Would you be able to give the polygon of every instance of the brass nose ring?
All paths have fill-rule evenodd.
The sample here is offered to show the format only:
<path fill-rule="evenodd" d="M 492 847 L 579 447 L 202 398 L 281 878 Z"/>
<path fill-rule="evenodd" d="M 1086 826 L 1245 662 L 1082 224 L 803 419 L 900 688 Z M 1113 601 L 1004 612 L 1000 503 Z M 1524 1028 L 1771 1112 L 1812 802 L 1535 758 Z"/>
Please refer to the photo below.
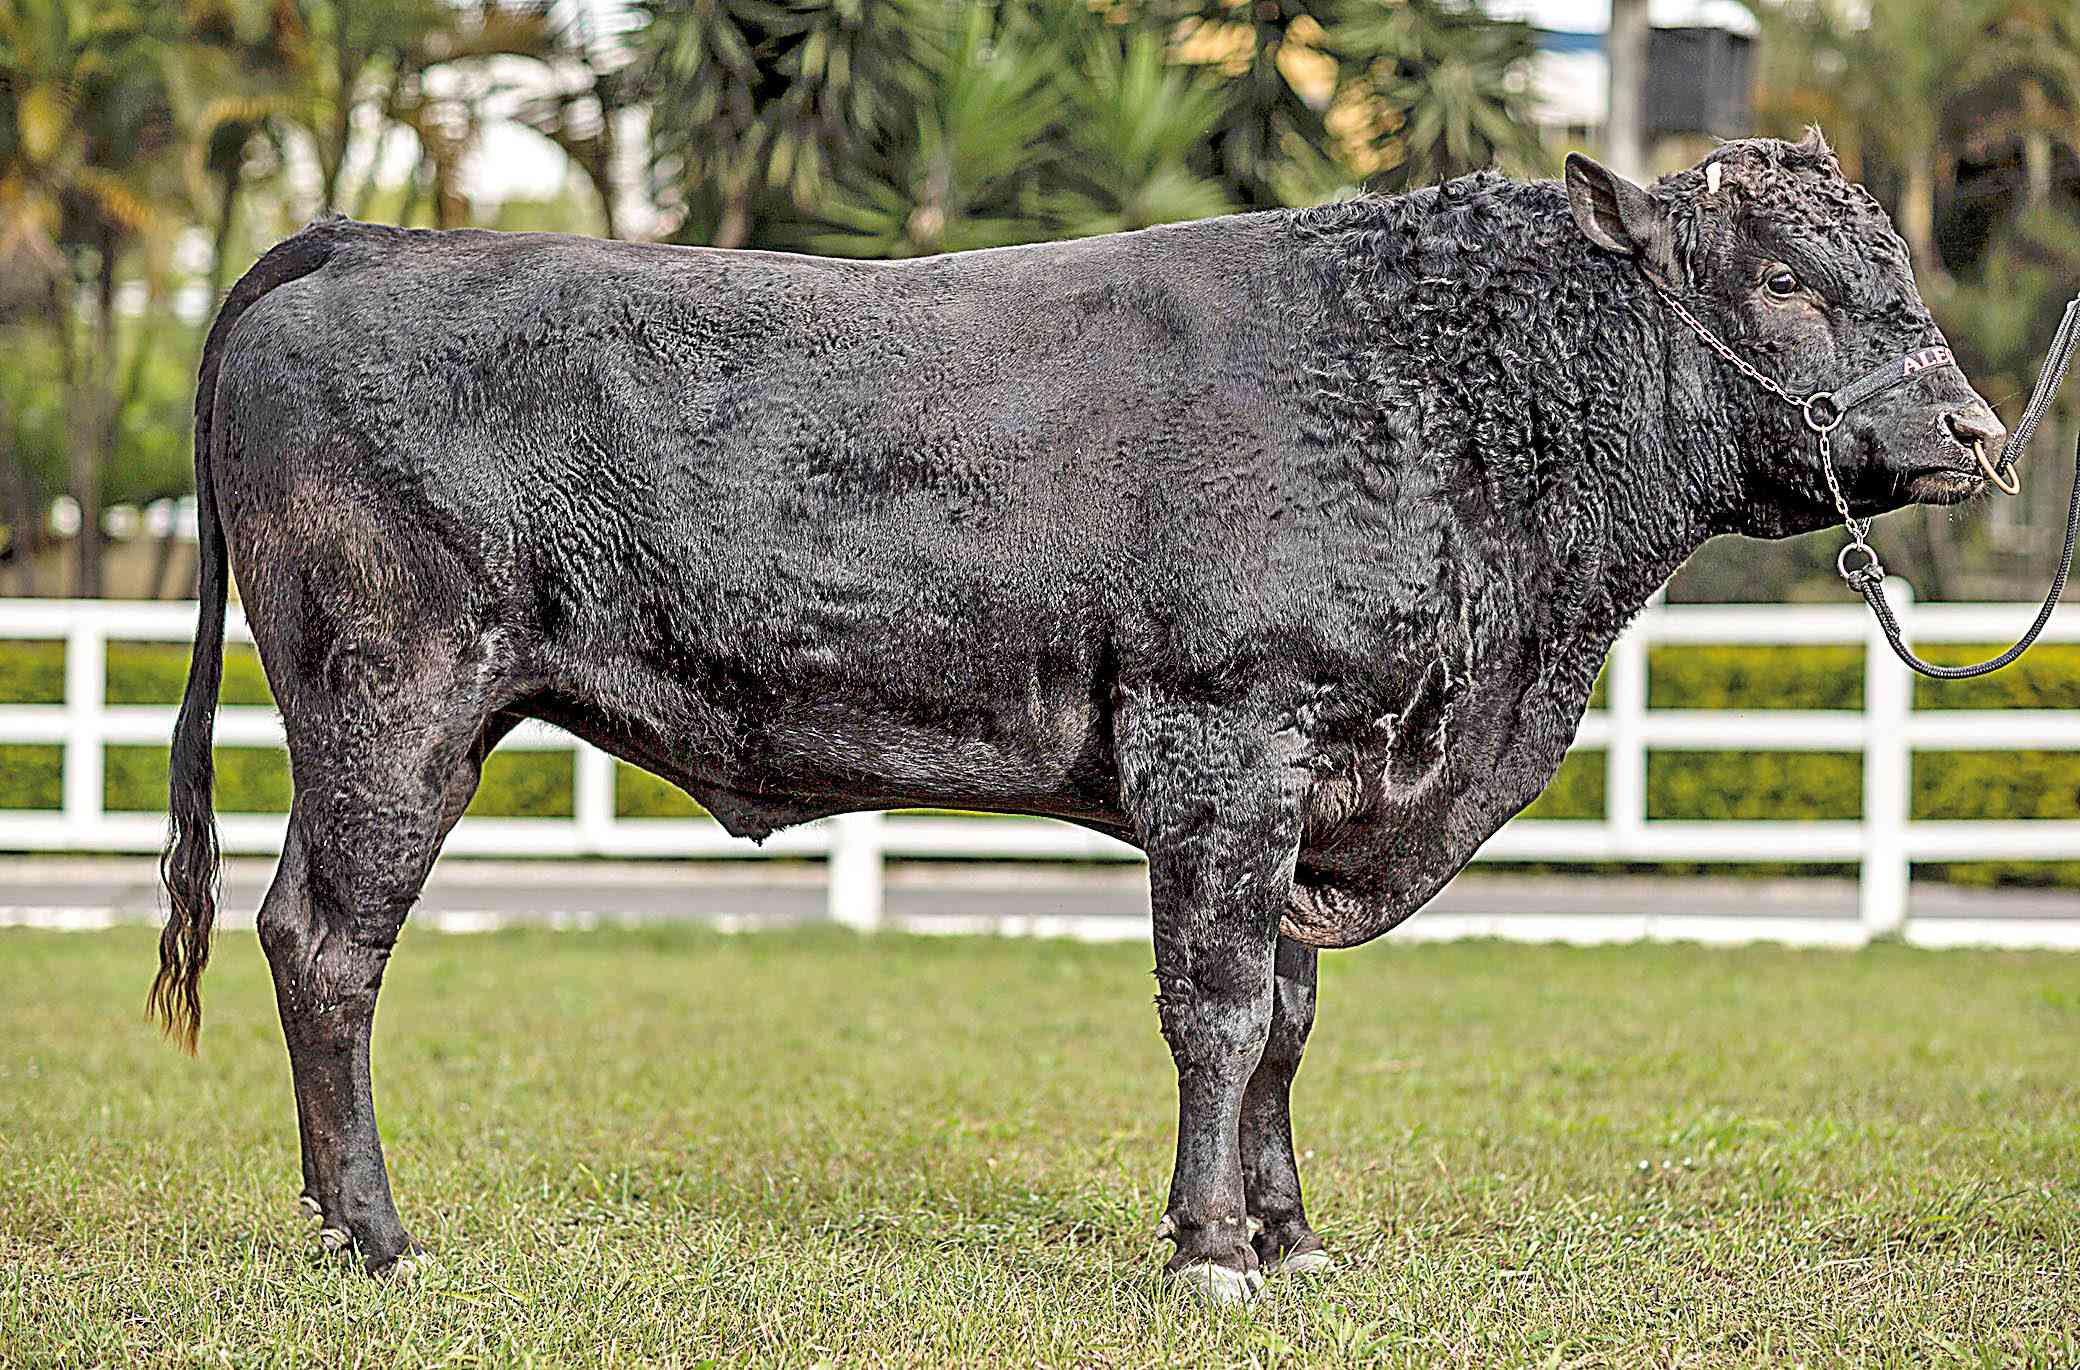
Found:
<path fill-rule="evenodd" d="M 1972 445 L 1974 454 L 1983 473 L 1993 484 L 2005 494 L 2012 496 L 2019 494 L 2020 485 L 2019 479 L 2011 474 L 2005 478 L 1987 456 L 1983 440 L 1975 440 Z M 2012 473 L 2012 465 L 2007 465 L 2007 469 Z"/>

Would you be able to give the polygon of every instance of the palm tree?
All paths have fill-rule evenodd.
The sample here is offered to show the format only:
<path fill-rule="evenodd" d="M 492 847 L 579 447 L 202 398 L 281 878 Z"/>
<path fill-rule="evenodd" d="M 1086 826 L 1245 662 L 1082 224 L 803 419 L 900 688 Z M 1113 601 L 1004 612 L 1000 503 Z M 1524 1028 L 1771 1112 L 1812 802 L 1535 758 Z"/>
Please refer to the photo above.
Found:
<path fill-rule="evenodd" d="M 1868 102 L 1844 80 L 1855 27 L 1841 7 L 1826 0 L 1808 4 L 1787 4 L 1753 0 L 1748 6 L 1759 22 L 1755 111 L 1760 130 L 1790 137 L 1808 126 L 1822 127 L 1849 178 L 1863 178 L 1863 114 Z"/>
<path fill-rule="evenodd" d="M 444 226 L 464 220 L 459 170 L 482 128 L 477 99 L 484 91 L 482 82 L 465 82 L 452 92 L 435 92 L 426 77 L 437 68 L 464 70 L 488 57 L 515 56 L 546 62 L 568 54 L 561 26 L 544 0 L 274 0 L 290 99 L 269 101 L 268 113 L 307 137 L 319 169 L 319 211 L 365 210 L 379 175 L 383 150 L 393 130 L 408 129 L 417 141 L 421 159 L 413 183 L 432 189 L 434 222 Z M 359 187 L 346 184 L 350 168 L 367 166 Z M 208 0 L 251 5 L 257 0 Z"/>
<path fill-rule="evenodd" d="M 1447 0 L 1398 0 L 1386 6 L 1358 5 L 1331 31 L 1329 43 L 1351 66 L 1350 84 L 1364 113 L 1359 136 L 1371 142 L 1376 171 L 1390 187 L 1419 186 L 1492 166 L 1517 174 L 1544 171 L 1547 156 L 1528 111 L 1529 92 L 1521 77 L 1537 49 L 1529 24 L 1492 20 L 1468 4 Z"/>
<path fill-rule="evenodd" d="M 1226 213 L 1235 206 L 1221 181 L 1193 169 L 1193 158 L 1216 133 L 1226 112 L 1219 85 L 1204 69 L 1166 64 L 1161 38 L 1147 31 L 1122 33 L 1106 26 L 1079 45 L 1082 55 L 1073 80 L 1067 81 L 1066 157 L 1060 167 L 1065 186 L 1042 196 L 1042 213 L 1068 237 L 1107 233 Z"/>
<path fill-rule="evenodd" d="M 574 85 L 559 84 L 529 98 L 516 113 L 518 120 L 557 145 L 586 178 L 596 197 L 604 237 L 621 237 L 614 170 L 619 153 L 617 117 L 634 103 L 634 86 L 624 68 L 605 64 L 586 42 L 581 29 L 575 27 L 564 35 L 567 50 L 562 60 L 582 72 L 582 79 Z"/>
<path fill-rule="evenodd" d="M 413 183 L 431 189 L 435 226 L 450 227 L 467 222 L 468 214 L 461 190 L 461 167 L 480 139 L 485 119 L 482 101 L 499 90 L 485 66 L 489 59 L 507 57 L 550 65 L 572 54 L 565 30 L 544 0 L 476 0 L 470 5 L 443 6 L 436 18 L 390 55 L 385 84 L 375 102 L 387 121 L 411 130 L 419 144 L 421 168 Z M 377 180 L 373 166 L 356 205 L 365 204 Z M 445 82 L 431 79 L 437 69 L 445 73 Z"/>
<path fill-rule="evenodd" d="M 732 247 L 781 238 L 832 185 L 834 168 L 853 167 L 881 140 L 916 133 L 910 115 L 929 83 L 919 50 L 948 19 L 945 0 L 719 0 L 693 7 L 673 0 L 640 0 L 642 23 L 631 41 L 636 56 L 624 80 L 650 107 L 650 179 L 657 202 L 679 217 L 678 237 Z"/>
<path fill-rule="evenodd" d="M 1150 11 L 1172 34 L 1171 59 L 1218 75 L 1223 110 L 1211 136 L 1208 170 L 1223 179 L 1232 198 L 1249 208 L 1268 208 L 1287 203 L 1295 186 L 1292 174 L 1296 164 L 1316 168 L 1336 161 L 1336 141 L 1326 122 L 1342 76 L 1327 35 L 1338 19 L 1342 0 L 1157 0 Z M 1304 190 L 1312 193 L 1337 178 L 1334 173 L 1303 178 Z"/>
<path fill-rule="evenodd" d="M 1865 129 L 1903 175 L 1899 206 L 1900 229 L 1914 255 L 1918 274 L 1941 291 L 1950 281 L 1935 242 L 1936 197 L 1954 173 L 1955 159 L 1946 137 L 1952 104 L 1961 90 L 1957 74 L 1970 64 L 1993 16 L 1993 0 L 1895 0 L 1893 4 L 1873 7 L 1868 26 L 1861 31 L 1861 62 L 1853 80 L 1868 83 L 1867 96 L 1875 107 Z"/>
<path fill-rule="evenodd" d="M 303 70 L 311 39 L 291 0 L 191 0 L 186 39 L 171 51 L 167 69 L 171 95 L 187 146 L 188 199 L 211 234 L 212 251 L 207 286 L 212 301 L 223 292 L 232 260 L 231 244 L 255 140 L 271 134 L 273 122 L 293 115 L 303 105 Z"/>
<path fill-rule="evenodd" d="M 357 128 L 357 111 L 395 87 L 407 54 L 454 19 L 454 10 L 443 0 L 295 0 L 297 43 L 291 54 L 297 71 L 296 104 L 287 117 L 308 136 L 319 170 L 319 210 L 328 213 L 350 203 L 343 180 L 364 134 Z"/>
<path fill-rule="evenodd" d="M 2052 197 L 2054 149 L 2061 144 L 2072 153 L 2080 153 L 2080 8 L 2053 0 L 2011 0 L 1998 8 L 1997 41 L 1982 48 L 1981 64 L 1988 69 L 1985 85 L 2015 92 L 2015 102 L 1999 116 L 1978 121 L 1981 135 L 2016 137 L 2022 141 L 2030 205 L 2043 206 Z"/>
<path fill-rule="evenodd" d="M 0 112 L 7 130 L 0 134 L 0 211 L 7 216 L 0 237 L 15 264 L 35 267 L 46 296 L 44 316 L 60 355 L 73 421 L 69 428 L 69 484 L 80 511 L 75 590 L 84 597 L 101 594 L 100 516 L 103 461 L 116 419 L 115 297 L 121 256 L 141 239 L 169 234 L 176 219 L 165 210 L 167 153 L 177 136 L 165 75 L 166 52 L 178 31 L 159 7 L 92 0 L 9 0 L 0 10 Z"/>
<path fill-rule="evenodd" d="M 828 227 L 810 230 L 803 240 L 813 249 L 839 255 L 904 257 L 1027 241 L 1050 236 L 1033 204 L 1053 157 L 1051 138 L 1064 103 L 1056 83 L 1059 55 L 1014 15 L 1000 17 L 990 5 L 970 3 L 912 28 L 922 88 L 910 112 L 911 125 L 866 151 L 864 170 L 827 198 L 818 215 Z"/>

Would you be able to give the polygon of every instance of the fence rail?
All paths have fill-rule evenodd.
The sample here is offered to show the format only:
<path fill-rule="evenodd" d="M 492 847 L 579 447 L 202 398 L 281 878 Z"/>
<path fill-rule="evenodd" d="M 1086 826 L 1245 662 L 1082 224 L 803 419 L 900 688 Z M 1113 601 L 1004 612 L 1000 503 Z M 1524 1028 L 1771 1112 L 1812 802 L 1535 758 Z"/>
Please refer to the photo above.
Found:
<path fill-rule="evenodd" d="M 2053 710 L 1914 711 L 1911 673 L 1893 657 L 1862 605 L 1651 606 L 1613 649 L 1606 669 L 1607 706 L 1585 716 L 1574 745 L 1605 753 L 1605 814 L 1601 820 L 1517 820 L 1484 847 L 1481 859 L 1554 862 L 1831 862 L 1859 866 L 1861 936 L 1898 932 L 1906 919 L 1912 862 L 2080 859 L 2080 820 L 1913 822 L 1908 813 L 1911 758 L 1915 750 L 2080 750 L 2080 715 Z M 761 847 L 729 836 L 712 820 L 629 818 L 616 814 L 614 759 L 546 725 L 527 724 L 501 746 L 574 752 L 572 814 L 569 818 L 469 818 L 454 831 L 446 850 L 464 855 L 746 858 L 781 856 L 827 858 L 830 915 L 840 923 L 867 928 L 880 923 L 883 864 L 887 858 L 947 857 L 998 860 L 1136 860 L 1135 850 L 1086 830 L 1038 819 L 860 814 L 777 833 Z M 151 852 L 164 838 L 162 815 L 103 811 L 105 747 L 167 742 L 175 718 L 172 706 L 109 706 L 105 698 L 107 648 L 110 642 L 186 642 L 195 627 L 192 603 L 0 600 L 0 641 L 57 640 L 66 645 L 63 703 L 0 705 L 0 743 L 62 746 L 61 807 L 45 812 L 0 809 L 0 851 Z M 1842 822 L 1650 820 L 1645 811 L 1647 753 L 1687 749 L 1861 752 L 1863 817 Z M 1865 647 L 1862 710 L 1745 712 L 1653 709 L 1647 705 L 1648 649 L 1662 644 L 1856 644 Z M 1886 588 L 1917 644 L 2008 641 L 2032 617 L 2035 605 L 1915 605 L 1904 581 Z M 281 746 L 280 720 L 269 707 L 224 706 L 215 733 L 220 746 Z M 281 815 L 221 815 L 222 844 L 227 853 L 274 854 L 281 848 Z M 2080 609 L 2060 609 L 2044 632 L 2045 642 L 2080 642 Z M 227 640 L 251 642 L 243 616 L 232 606 Z M 2080 900 L 2070 936 L 2080 942 Z"/>

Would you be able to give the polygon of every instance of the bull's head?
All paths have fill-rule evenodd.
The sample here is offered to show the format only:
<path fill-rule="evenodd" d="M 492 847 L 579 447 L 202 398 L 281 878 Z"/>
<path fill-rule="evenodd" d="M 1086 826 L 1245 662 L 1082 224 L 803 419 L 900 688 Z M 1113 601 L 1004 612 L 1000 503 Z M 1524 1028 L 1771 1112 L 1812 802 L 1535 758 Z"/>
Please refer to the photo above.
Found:
<path fill-rule="evenodd" d="M 2006 435 L 2003 426 L 1948 358 L 1947 344 L 1916 289 L 1907 248 L 1876 200 L 1848 180 L 1817 130 L 1796 144 L 1760 139 L 1728 143 L 1695 167 L 1642 188 L 1579 154 L 1567 159 L 1565 186 L 1580 230 L 1601 247 L 1627 255 L 1741 357 L 1797 395 L 1832 392 L 1888 366 L 1901 368 L 1900 380 L 1845 414 L 1832 436 L 1835 468 L 1852 511 L 1861 517 L 1917 502 L 1947 504 L 1967 499 L 1987 484 L 1974 446 L 1995 458 Z M 1812 529 L 1835 517 L 1803 412 L 1770 396 L 1704 348 L 1670 309 L 1659 307 L 1675 356 L 1691 355 L 1707 373 L 1700 378 L 1741 446 L 1742 509 L 1728 512 L 1730 524 L 1749 534 L 1773 536 Z"/>

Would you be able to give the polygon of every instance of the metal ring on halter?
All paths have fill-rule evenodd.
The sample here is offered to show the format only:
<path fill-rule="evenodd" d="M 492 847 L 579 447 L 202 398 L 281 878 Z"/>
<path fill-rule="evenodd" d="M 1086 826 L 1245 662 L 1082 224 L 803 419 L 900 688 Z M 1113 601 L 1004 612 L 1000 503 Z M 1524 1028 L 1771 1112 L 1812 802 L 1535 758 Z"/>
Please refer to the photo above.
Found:
<path fill-rule="evenodd" d="M 1974 454 L 1983 473 L 2003 493 L 2012 496 L 2018 494 L 2020 488 L 2019 479 L 2012 474 L 2013 468 L 2012 463 L 2004 458 L 1998 467 L 1986 457 L 1984 442 L 1975 440 L 1973 444 Z M 2002 471 L 2010 472 L 2004 479 Z"/>
<path fill-rule="evenodd" d="M 1833 394 L 1829 392 L 1818 392 L 1799 401 L 1808 428 L 1817 433 L 1828 434 L 1840 425 L 1845 417 L 1845 411 L 1836 406 Z"/>
<path fill-rule="evenodd" d="M 1883 575 L 1878 555 L 1873 548 L 1859 540 L 1845 545 L 1838 554 L 1837 565 L 1839 575 L 1846 580 L 1873 572 Z M 1846 564 L 1849 554 L 1859 551 L 1866 555 L 1869 561 L 1863 566 L 1853 570 Z"/>

